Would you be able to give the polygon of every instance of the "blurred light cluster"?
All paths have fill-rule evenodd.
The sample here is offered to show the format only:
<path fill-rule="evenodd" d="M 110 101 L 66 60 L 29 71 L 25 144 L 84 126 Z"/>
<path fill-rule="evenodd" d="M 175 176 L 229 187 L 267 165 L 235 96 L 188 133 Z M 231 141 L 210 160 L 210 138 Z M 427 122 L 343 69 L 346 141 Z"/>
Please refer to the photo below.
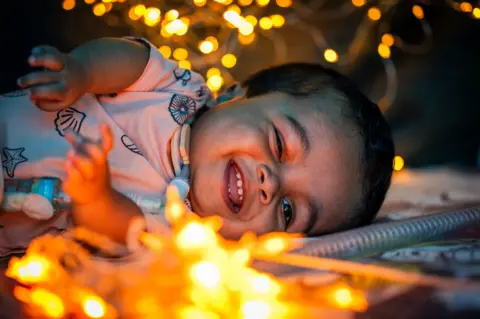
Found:
<path fill-rule="evenodd" d="M 355 0 L 328 1 L 324 0 L 307 0 L 303 1 L 283 0 L 172 0 L 159 1 L 139 0 L 63 0 L 63 9 L 72 10 L 79 5 L 89 5 L 94 15 L 103 17 L 110 26 L 119 26 L 122 20 L 130 25 L 135 35 L 147 38 L 160 48 L 160 52 L 166 57 L 176 59 L 182 68 L 192 68 L 206 76 L 209 88 L 214 92 L 221 90 L 225 84 L 234 81 L 229 71 L 238 65 L 237 61 L 245 47 L 251 47 L 259 38 L 270 41 L 278 42 L 282 35 L 276 31 L 285 26 L 296 27 L 303 24 L 305 32 L 310 32 L 318 48 L 323 52 L 324 62 L 337 64 L 344 66 L 354 63 L 355 52 L 360 52 L 358 45 L 366 46 L 365 31 L 371 31 L 375 24 L 384 23 L 389 19 L 389 14 L 402 0 L 385 0 L 377 1 Z M 396 93 L 396 77 L 394 65 L 390 60 L 393 47 L 410 53 L 423 52 L 428 45 L 431 31 L 422 8 L 428 1 L 413 1 L 412 6 L 412 13 L 421 23 L 426 40 L 423 45 L 410 45 L 387 31 L 378 36 L 378 55 L 384 62 L 387 75 L 387 89 L 384 98 L 378 101 L 382 108 L 386 108 L 392 103 Z M 365 17 L 347 49 L 339 53 L 327 40 L 320 30 L 307 21 L 315 18 L 324 10 L 328 11 L 337 19 L 348 18 L 357 11 L 363 12 Z M 465 13 L 476 19 L 480 19 L 480 5 L 471 1 L 460 1 L 446 0 L 445 2 L 457 10 Z M 324 9 L 326 2 L 335 3 L 336 9 Z M 274 43 L 276 54 L 281 55 L 282 45 Z M 273 57 L 272 60 L 282 62 L 282 57 Z M 207 72 L 212 69 L 216 71 Z"/>
<path fill-rule="evenodd" d="M 169 191 L 165 214 L 174 228 L 164 235 L 139 232 L 138 242 L 143 247 L 134 262 L 126 260 L 120 264 L 94 258 L 76 240 L 81 239 L 105 252 L 110 250 L 105 243 L 105 238 L 82 229 L 78 229 L 62 237 L 45 236 L 34 241 L 23 258 L 12 258 L 6 274 L 20 283 L 14 288 L 14 296 L 24 304 L 29 315 L 33 317 L 55 318 L 213 318 L 263 319 L 274 318 L 321 318 L 321 309 L 344 309 L 363 312 L 367 307 L 366 297 L 363 291 L 355 289 L 340 279 L 315 288 L 305 287 L 301 283 L 284 282 L 251 267 L 252 258 L 280 255 L 293 247 L 292 236 L 285 234 L 270 234 L 259 237 L 248 233 L 237 242 L 224 240 L 218 233 L 221 223 L 219 218 L 201 219 L 187 213 L 177 193 Z"/>

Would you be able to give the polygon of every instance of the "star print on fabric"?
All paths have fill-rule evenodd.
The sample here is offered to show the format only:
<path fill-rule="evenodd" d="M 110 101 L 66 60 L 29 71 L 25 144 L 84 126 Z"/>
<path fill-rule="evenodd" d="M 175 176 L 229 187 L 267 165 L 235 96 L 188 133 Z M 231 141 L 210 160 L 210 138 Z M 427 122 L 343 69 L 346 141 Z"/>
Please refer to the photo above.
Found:
<path fill-rule="evenodd" d="M 191 71 L 187 69 L 180 68 L 176 68 L 173 73 L 174 73 L 176 80 L 182 80 L 182 84 L 183 86 L 187 85 L 188 81 L 190 81 L 192 77 L 191 75 Z"/>
<path fill-rule="evenodd" d="M 4 158 L 2 162 L 2 165 L 6 172 L 9 177 L 12 178 L 14 177 L 15 170 L 17 166 L 21 163 L 26 162 L 29 160 L 21 154 L 25 151 L 25 148 L 12 149 L 5 147 L 3 149 L 3 154 Z"/>
<path fill-rule="evenodd" d="M 144 155 L 134 143 L 127 135 L 123 135 L 121 138 L 122 144 L 129 150 L 134 153 L 139 155 L 144 156 Z"/>
<path fill-rule="evenodd" d="M 196 109 L 196 105 L 195 101 L 191 98 L 186 96 L 174 94 L 171 99 L 170 104 L 168 109 L 172 117 L 177 124 L 183 125 L 188 118 L 194 113 Z"/>
<path fill-rule="evenodd" d="M 76 132 L 76 133 L 80 133 L 81 128 L 84 120 L 86 118 L 86 114 L 79 111 L 74 108 L 70 107 L 68 108 L 57 112 L 57 115 L 54 121 L 56 131 L 60 136 L 64 137 L 64 133 L 68 130 L 72 130 Z"/>

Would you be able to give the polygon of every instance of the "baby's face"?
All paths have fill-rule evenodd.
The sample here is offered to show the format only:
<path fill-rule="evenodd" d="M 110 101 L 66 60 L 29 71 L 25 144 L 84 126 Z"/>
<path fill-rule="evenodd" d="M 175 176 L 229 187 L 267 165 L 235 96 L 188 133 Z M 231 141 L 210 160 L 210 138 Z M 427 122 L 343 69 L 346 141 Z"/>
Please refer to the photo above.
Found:
<path fill-rule="evenodd" d="M 294 233 L 315 234 L 334 230 L 347 219 L 354 203 L 359 200 L 361 191 L 359 173 L 360 169 L 359 156 L 354 155 L 358 150 L 352 148 L 353 143 L 340 134 L 325 117 L 306 101 L 301 101 L 281 93 L 274 93 L 250 99 L 241 99 L 220 105 L 203 115 L 192 129 L 191 146 L 191 162 L 192 204 L 194 212 L 203 217 L 217 215 L 223 218 L 224 225 L 221 231 L 226 238 L 238 238 L 247 231 L 253 231 L 259 234 L 270 232 L 285 231 Z"/>

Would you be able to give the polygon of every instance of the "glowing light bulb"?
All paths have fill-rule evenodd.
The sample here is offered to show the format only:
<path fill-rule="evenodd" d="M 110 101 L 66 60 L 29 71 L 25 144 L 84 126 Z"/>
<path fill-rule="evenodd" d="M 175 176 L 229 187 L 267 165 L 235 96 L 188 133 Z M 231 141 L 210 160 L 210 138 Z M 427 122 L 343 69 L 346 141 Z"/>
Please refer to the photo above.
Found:
<path fill-rule="evenodd" d="M 31 293 L 30 297 L 32 303 L 42 309 L 46 315 L 52 318 L 61 318 L 65 315 L 65 310 L 64 305 L 61 299 L 56 295 L 44 289 L 40 288 L 34 288 Z"/>
<path fill-rule="evenodd" d="M 262 29 L 267 30 L 271 29 L 273 26 L 272 20 L 268 17 L 262 17 L 259 21 L 259 25 Z"/>
<path fill-rule="evenodd" d="M 179 28 L 176 33 L 177 35 L 181 36 L 186 34 L 188 30 L 188 25 L 182 22 L 182 24 Z"/>
<path fill-rule="evenodd" d="M 257 5 L 261 7 L 267 6 L 269 4 L 270 0 L 256 0 Z"/>
<path fill-rule="evenodd" d="M 334 298 L 335 302 L 339 307 L 344 308 L 350 308 L 354 300 L 352 293 L 348 288 L 342 287 L 344 288 L 338 288 L 334 293 Z"/>
<path fill-rule="evenodd" d="M 424 12 L 422 7 L 418 5 L 414 5 L 412 8 L 412 12 L 417 19 L 423 19 L 424 17 Z"/>
<path fill-rule="evenodd" d="M 212 53 L 214 49 L 214 47 L 213 43 L 207 40 L 203 40 L 205 41 L 201 41 L 199 45 L 199 49 L 202 53 L 207 54 Z"/>
<path fill-rule="evenodd" d="M 222 86 L 224 81 L 222 76 L 220 75 L 214 75 L 207 80 L 207 85 L 211 91 L 215 92 L 219 90 Z"/>
<path fill-rule="evenodd" d="M 207 288 L 214 288 L 218 286 L 222 277 L 218 268 L 215 264 L 208 262 L 200 262 L 200 263 L 193 265 L 190 274 L 193 280 L 199 283 Z"/>
<path fill-rule="evenodd" d="M 186 250 L 193 250 L 204 247 L 211 246 L 217 243 L 217 239 L 216 234 L 212 230 L 197 222 L 190 222 L 177 234 L 176 238 L 176 242 L 179 248 Z M 219 75 L 215 75 L 208 79 L 207 84 L 210 83 L 216 84 L 213 86 L 220 88 L 223 83 L 223 79 Z M 217 77 L 219 77 L 221 81 L 220 86 L 218 82 Z"/>
<path fill-rule="evenodd" d="M 187 60 L 182 60 L 178 62 L 179 69 L 180 68 L 187 69 L 191 70 L 191 62 Z"/>
<path fill-rule="evenodd" d="M 472 12 L 473 17 L 477 19 L 480 19 L 480 8 L 474 8 Z"/>
<path fill-rule="evenodd" d="M 168 46 L 164 45 L 160 47 L 159 46 L 159 51 L 164 57 L 168 59 L 171 56 L 172 52 L 171 48 Z"/>
<path fill-rule="evenodd" d="M 292 4 L 292 0 L 276 0 L 276 4 L 280 7 L 285 8 L 290 7 Z"/>
<path fill-rule="evenodd" d="M 97 0 L 85 0 L 83 1 L 87 4 L 92 4 Z"/>
<path fill-rule="evenodd" d="M 237 58 L 232 54 L 226 54 L 222 57 L 221 61 L 222 65 L 227 68 L 233 68 L 236 64 L 237 62 Z"/>
<path fill-rule="evenodd" d="M 145 13 L 146 9 L 145 5 L 141 4 L 134 6 L 134 12 L 136 15 L 141 17 Z"/>
<path fill-rule="evenodd" d="M 95 16 L 102 16 L 107 12 L 106 7 L 104 3 L 97 3 L 93 8 L 93 12 Z"/>
<path fill-rule="evenodd" d="M 365 5 L 366 1 L 367 0 L 352 0 L 352 4 L 356 7 L 360 7 L 364 5 Z"/>
<path fill-rule="evenodd" d="M 468 2 L 462 2 L 460 5 L 460 10 L 464 12 L 468 13 L 472 12 L 473 8 L 472 4 Z"/>
<path fill-rule="evenodd" d="M 238 36 L 238 40 L 240 44 L 244 45 L 248 45 L 254 42 L 254 41 L 256 37 L 255 33 L 251 33 L 250 35 L 246 35 L 246 36 L 239 33 Z"/>
<path fill-rule="evenodd" d="M 251 284 L 252 284 L 252 288 L 254 292 L 265 294 L 269 292 L 273 295 L 277 294 L 279 292 L 280 288 L 271 278 L 266 275 L 262 274 L 259 274 L 253 278 Z"/>
<path fill-rule="evenodd" d="M 238 0 L 238 4 L 241 6 L 248 6 L 252 4 L 253 2 L 253 0 Z"/>
<path fill-rule="evenodd" d="M 12 261 L 12 265 L 7 272 L 7 276 L 14 278 L 23 283 L 36 283 L 47 280 L 48 271 L 50 268 L 50 264 L 48 260 L 40 256 L 33 255 L 21 260 L 16 260 Z"/>
<path fill-rule="evenodd" d="M 278 28 L 282 27 L 285 23 L 285 19 L 282 15 L 276 14 L 274 15 L 272 15 L 271 18 L 273 26 L 273 27 Z"/>
<path fill-rule="evenodd" d="M 383 35 L 381 39 L 382 43 L 389 47 L 393 46 L 394 42 L 395 44 L 395 39 L 392 34 L 387 33 Z"/>
<path fill-rule="evenodd" d="M 239 33 L 240 33 L 244 35 L 248 35 L 252 33 L 253 33 L 254 29 L 253 25 L 249 23 L 245 20 L 242 20 L 239 27 Z"/>
<path fill-rule="evenodd" d="M 146 25 L 150 26 L 154 26 L 159 23 L 161 14 L 161 12 L 158 8 L 152 7 L 146 10 L 144 14 L 144 21 Z"/>
<path fill-rule="evenodd" d="M 334 50 L 329 48 L 324 51 L 324 57 L 327 62 L 334 63 L 338 61 L 338 55 L 336 51 Z"/>
<path fill-rule="evenodd" d="M 182 48 L 178 48 L 173 51 L 173 57 L 177 60 L 186 60 L 188 57 L 188 51 L 186 49 Z"/>
<path fill-rule="evenodd" d="M 241 309 L 242 313 L 244 316 L 244 318 L 267 319 L 272 317 L 272 309 L 270 305 L 265 301 L 260 301 L 254 300 L 256 301 L 248 301 L 243 304 Z"/>
<path fill-rule="evenodd" d="M 382 43 L 378 45 L 378 50 L 377 50 L 379 54 L 382 58 L 386 59 L 390 58 L 391 54 L 391 52 L 390 47 L 383 43 Z"/>
<path fill-rule="evenodd" d="M 221 72 L 218 68 L 212 67 L 214 68 L 210 68 L 207 72 L 206 75 L 207 79 L 215 75 L 220 75 L 221 73 Z"/>
<path fill-rule="evenodd" d="M 264 247 L 267 252 L 271 254 L 278 254 L 288 249 L 287 239 L 283 238 L 274 237 L 267 239 L 264 243 Z"/>
<path fill-rule="evenodd" d="M 165 14 L 165 18 L 170 21 L 172 21 L 178 18 L 179 16 L 179 12 L 176 10 L 170 10 Z"/>
<path fill-rule="evenodd" d="M 215 37 L 211 36 L 210 36 L 205 39 L 205 40 L 210 42 L 212 43 L 214 47 L 213 50 L 215 51 L 217 50 L 219 45 L 218 41 Z"/>
<path fill-rule="evenodd" d="M 235 12 L 240 15 L 241 13 L 241 8 L 237 5 L 230 5 L 227 9 L 228 11 L 232 11 Z"/>
<path fill-rule="evenodd" d="M 176 19 L 166 25 L 164 29 L 165 29 L 165 31 L 171 34 L 175 34 L 181 27 L 183 23 L 180 20 Z"/>
<path fill-rule="evenodd" d="M 208 0 L 194 0 L 194 4 L 199 7 L 202 7 L 206 5 L 207 1 Z"/>
<path fill-rule="evenodd" d="M 75 8 L 76 2 L 75 0 L 64 0 L 62 4 L 62 8 L 67 11 L 71 10 Z"/>
<path fill-rule="evenodd" d="M 249 15 L 245 17 L 245 21 L 252 25 L 253 26 L 257 26 L 255 25 L 259 22 L 258 21 L 256 17 L 252 15 Z"/>
<path fill-rule="evenodd" d="M 395 171 L 401 171 L 404 167 L 404 159 L 400 156 L 395 156 L 394 159 L 393 167 Z"/>
<path fill-rule="evenodd" d="M 239 25 L 242 20 L 240 15 L 236 12 L 227 10 L 227 11 L 224 12 L 223 17 L 225 20 L 229 22 L 236 27 Z"/>
<path fill-rule="evenodd" d="M 376 21 L 380 19 L 381 17 L 381 11 L 376 7 L 372 7 L 368 10 L 367 14 L 370 19 L 374 21 Z"/>
<path fill-rule="evenodd" d="M 135 21 L 140 19 L 143 15 L 144 14 L 140 15 L 139 15 L 135 12 L 137 11 L 136 8 L 138 6 L 133 6 L 135 7 L 131 7 L 129 11 L 128 15 L 130 19 Z"/>
<path fill-rule="evenodd" d="M 82 305 L 83 310 L 86 315 L 91 318 L 101 318 L 105 315 L 106 309 L 105 302 L 100 298 L 96 296 L 88 296 L 83 300 Z"/>

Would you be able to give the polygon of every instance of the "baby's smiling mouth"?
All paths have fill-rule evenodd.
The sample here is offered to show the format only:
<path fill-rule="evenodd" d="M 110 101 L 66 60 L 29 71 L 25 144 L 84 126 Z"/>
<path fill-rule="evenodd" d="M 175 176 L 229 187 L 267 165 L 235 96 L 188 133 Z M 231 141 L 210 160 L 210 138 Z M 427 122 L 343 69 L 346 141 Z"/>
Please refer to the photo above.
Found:
<path fill-rule="evenodd" d="M 244 188 L 244 179 L 240 170 L 237 164 L 232 160 L 227 165 L 225 172 L 225 194 L 224 199 L 225 199 L 229 207 L 234 213 L 238 213 L 243 204 L 244 196 L 245 193 Z"/>

